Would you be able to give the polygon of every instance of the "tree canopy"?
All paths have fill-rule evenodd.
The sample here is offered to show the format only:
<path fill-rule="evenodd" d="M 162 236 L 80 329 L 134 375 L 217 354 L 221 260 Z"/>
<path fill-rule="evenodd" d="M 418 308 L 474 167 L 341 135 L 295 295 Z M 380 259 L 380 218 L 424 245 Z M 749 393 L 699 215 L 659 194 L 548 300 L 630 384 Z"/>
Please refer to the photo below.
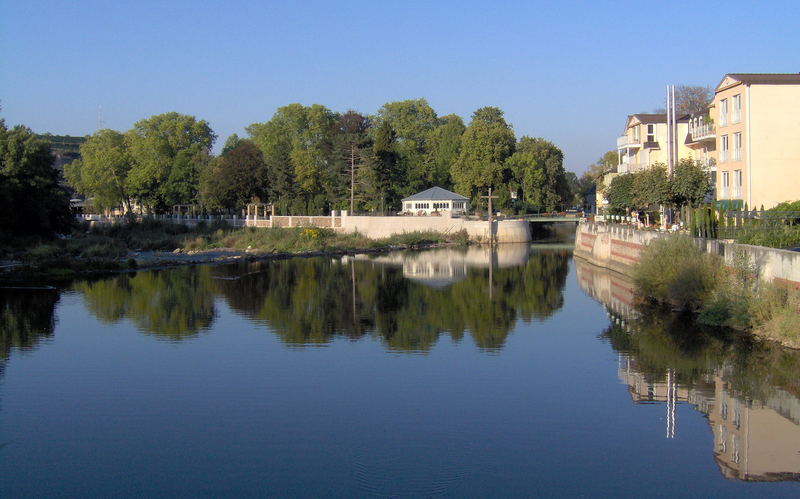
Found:
<path fill-rule="evenodd" d="M 495 107 L 484 107 L 474 111 L 470 124 L 466 127 L 462 139 L 461 150 L 458 157 L 451 167 L 451 173 L 457 192 L 475 200 L 481 191 L 489 187 L 498 187 L 505 181 L 506 174 L 505 160 L 513 154 L 516 142 L 514 134 L 510 126 L 503 117 L 503 111 Z"/>
<path fill-rule="evenodd" d="M 511 172 L 514 186 L 518 188 L 522 200 L 530 207 L 551 211 L 570 203 L 572 199 L 570 188 L 563 165 L 563 154 L 561 150 L 550 142 L 544 139 L 524 136 L 520 140 L 513 155 L 506 162 Z"/>
<path fill-rule="evenodd" d="M 514 208 L 534 207 L 552 209 L 571 203 L 570 184 L 563 169 L 563 152 L 545 139 L 524 137 L 519 142 L 499 107 L 477 108 L 468 126 L 456 115 L 439 116 L 423 98 L 385 103 L 372 117 L 350 110 L 340 114 L 320 104 L 306 105 L 295 103 L 280 107 L 267 121 L 253 123 L 246 127 L 247 139 L 234 134 L 228 137 L 217 158 L 210 153 L 216 136 L 206 121 L 173 112 L 156 115 L 140 121 L 128 132 L 101 130 L 90 137 L 82 149 L 83 157 L 67 169 L 67 179 L 72 186 L 102 208 L 137 207 L 156 214 L 170 211 L 173 205 L 199 205 L 208 210 L 235 211 L 251 199 L 272 203 L 278 214 L 324 214 L 336 209 L 372 210 L 392 211 L 398 208 L 402 197 L 436 185 L 457 190 L 475 199 L 491 186 L 499 196 L 495 206 L 507 209 L 513 188 L 528 201 Z M 258 159 L 253 146 L 261 153 Z"/>
<path fill-rule="evenodd" d="M 9 130 L 6 126 L 4 120 L 0 120 L 0 234 L 5 236 L 38 234 L 43 235 L 67 231 L 72 223 L 68 192 L 59 184 L 59 172 L 52 167 L 53 159 L 48 143 L 38 137 L 29 129 L 23 126 L 17 126 Z"/>

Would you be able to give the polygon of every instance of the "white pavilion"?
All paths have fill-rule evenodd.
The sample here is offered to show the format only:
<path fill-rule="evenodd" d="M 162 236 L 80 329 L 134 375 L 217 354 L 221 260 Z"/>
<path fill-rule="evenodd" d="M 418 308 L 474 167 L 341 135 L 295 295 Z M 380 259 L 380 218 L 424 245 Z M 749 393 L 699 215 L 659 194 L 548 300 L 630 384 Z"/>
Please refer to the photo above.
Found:
<path fill-rule="evenodd" d="M 403 212 L 415 215 L 430 215 L 435 213 L 440 214 L 447 212 L 450 214 L 466 214 L 469 209 L 469 199 L 463 196 L 437 186 L 402 199 Z"/>

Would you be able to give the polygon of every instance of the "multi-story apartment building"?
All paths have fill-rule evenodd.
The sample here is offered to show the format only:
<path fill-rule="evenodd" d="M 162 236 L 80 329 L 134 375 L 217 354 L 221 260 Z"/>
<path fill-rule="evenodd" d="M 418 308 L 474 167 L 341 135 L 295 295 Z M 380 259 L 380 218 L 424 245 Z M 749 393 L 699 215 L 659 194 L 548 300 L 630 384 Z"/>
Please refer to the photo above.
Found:
<path fill-rule="evenodd" d="M 668 127 L 666 114 L 636 114 L 628 116 L 624 134 L 617 139 L 617 148 L 619 156 L 618 173 L 627 173 L 639 171 L 660 162 L 666 164 L 668 160 Z M 685 143 L 689 127 L 689 116 L 677 118 L 677 158 L 693 157 L 694 153 Z"/>
<path fill-rule="evenodd" d="M 800 199 L 800 74 L 755 74 L 733 73 L 725 76 L 716 88 L 709 116 L 717 122 L 711 124 L 713 136 L 698 134 L 697 140 L 713 139 L 715 143 L 717 174 L 717 199 L 725 204 L 736 207 L 746 204 L 751 208 L 770 208 L 781 202 Z"/>

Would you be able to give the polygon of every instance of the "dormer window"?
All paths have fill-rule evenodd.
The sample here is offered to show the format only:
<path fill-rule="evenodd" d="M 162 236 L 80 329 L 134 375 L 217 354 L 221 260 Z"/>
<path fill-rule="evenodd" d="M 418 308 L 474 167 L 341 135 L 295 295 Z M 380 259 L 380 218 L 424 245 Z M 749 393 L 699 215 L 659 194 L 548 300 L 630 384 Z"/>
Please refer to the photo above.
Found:
<path fill-rule="evenodd" d="M 656 125 L 654 124 L 648 124 L 647 127 L 647 142 L 656 142 Z"/>

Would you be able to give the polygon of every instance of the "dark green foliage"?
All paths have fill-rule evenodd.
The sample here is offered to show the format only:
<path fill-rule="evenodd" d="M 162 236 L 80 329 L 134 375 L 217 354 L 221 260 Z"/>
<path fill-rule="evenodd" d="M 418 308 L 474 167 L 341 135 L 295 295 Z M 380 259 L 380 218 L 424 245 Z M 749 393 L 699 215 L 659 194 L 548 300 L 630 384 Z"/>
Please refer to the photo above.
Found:
<path fill-rule="evenodd" d="M 225 152 L 220 156 L 212 160 L 208 168 L 202 173 L 200 190 L 203 205 L 212 211 L 223 211 L 231 213 L 236 213 L 242 210 L 249 202 L 264 202 L 268 199 L 267 168 L 260 150 L 250 140 L 239 140 L 237 146 Z"/>
<path fill-rule="evenodd" d="M 695 246 L 690 237 L 674 237 L 653 239 L 642 253 L 634 274 L 634 281 L 639 291 L 643 296 L 658 302 L 666 303 L 674 307 L 696 311 L 710 296 L 716 286 L 718 275 L 722 268 L 721 259 L 705 252 Z"/>
<path fill-rule="evenodd" d="M 52 167 L 53 159 L 48 144 L 34 135 L 29 128 L 17 126 L 9 130 L 5 125 L 4 121 L 0 119 L 0 237 L 5 238 L 20 235 L 49 235 L 68 232 L 73 223 L 67 191 L 59 184 L 59 172 Z"/>
<path fill-rule="evenodd" d="M 663 165 L 657 164 L 640 172 L 634 174 L 633 187 L 633 202 L 635 207 L 643 211 L 654 212 L 658 210 L 659 206 L 670 202 L 670 183 L 666 169 Z"/>
<path fill-rule="evenodd" d="M 126 133 L 125 141 L 132 161 L 132 166 L 128 174 L 127 183 L 131 196 L 157 213 L 169 212 L 174 205 L 184 205 L 196 203 L 201 172 L 208 163 L 211 147 L 216 137 L 207 122 L 203 120 L 198 121 L 194 117 L 173 112 L 169 112 L 142 120 L 136 123 L 133 129 Z"/>
<path fill-rule="evenodd" d="M 635 176 L 634 174 L 623 174 L 613 178 L 606 192 L 606 196 L 609 201 L 610 207 L 617 211 L 626 212 L 634 207 L 634 194 L 633 187 Z"/>
<path fill-rule="evenodd" d="M 503 117 L 504 112 L 495 107 L 483 107 L 473 113 L 472 120 L 463 134 L 461 148 L 458 158 L 451 168 L 451 173 L 456 190 L 461 194 L 471 198 L 475 207 L 479 195 L 483 195 L 489 187 L 499 188 L 508 178 L 506 159 L 513 154 L 516 144 L 514 133 Z"/>
<path fill-rule="evenodd" d="M 671 203 L 677 206 L 681 206 L 689 204 L 697 205 L 701 203 L 707 194 L 710 186 L 710 182 L 708 174 L 703 168 L 699 162 L 686 159 L 681 159 L 675 169 L 669 183 L 671 194 Z"/>
<path fill-rule="evenodd" d="M 530 209 L 540 209 L 546 211 L 552 211 L 558 209 L 564 209 L 572 200 L 570 188 L 563 165 L 563 152 L 552 143 L 544 139 L 524 136 L 516 146 L 516 150 L 506 162 L 506 166 L 509 170 L 513 181 L 513 185 L 518 187 L 522 199 Z"/>

